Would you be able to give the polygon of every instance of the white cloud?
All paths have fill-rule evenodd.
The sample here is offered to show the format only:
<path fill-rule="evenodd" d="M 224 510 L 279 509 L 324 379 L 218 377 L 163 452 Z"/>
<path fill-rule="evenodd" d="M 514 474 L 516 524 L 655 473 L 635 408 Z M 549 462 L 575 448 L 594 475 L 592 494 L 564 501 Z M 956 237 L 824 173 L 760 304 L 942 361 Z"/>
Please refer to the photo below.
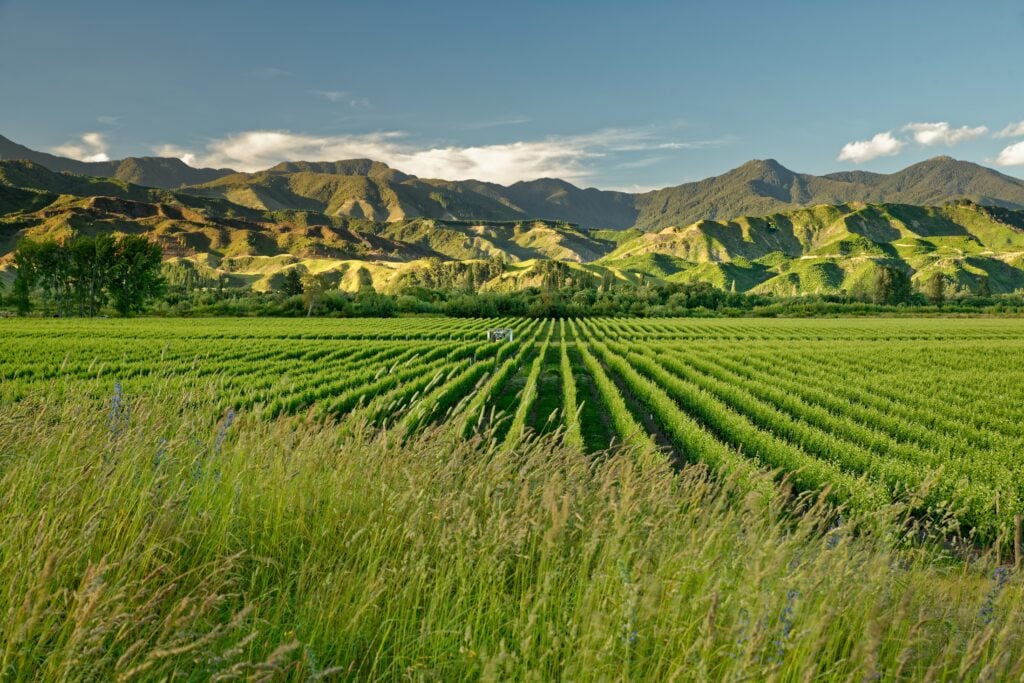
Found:
<path fill-rule="evenodd" d="M 1024 142 L 1019 142 L 1003 149 L 994 162 L 1001 166 L 1009 166 L 1024 165 Z"/>
<path fill-rule="evenodd" d="M 843 146 L 837 158 L 840 161 L 850 161 L 854 163 L 862 163 L 883 156 L 892 156 L 898 154 L 906 143 L 894 137 L 891 132 L 883 132 L 877 134 L 868 140 L 850 142 Z"/>
<path fill-rule="evenodd" d="M 952 128 L 948 122 L 921 122 L 919 123 L 909 123 L 903 127 L 902 131 L 911 132 L 915 141 L 920 145 L 931 146 L 940 144 L 950 146 L 984 136 L 988 131 L 987 126 Z"/>
<path fill-rule="evenodd" d="M 474 178 L 502 182 L 547 175 L 576 179 L 585 173 L 579 162 L 592 154 L 583 146 L 564 140 L 554 140 L 465 147 L 447 146 L 417 148 L 403 142 L 404 134 L 396 132 L 321 137 L 280 131 L 249 131 L 212 142 L 201 161 L 204 165 L 227 166 L 249 171 L 263 169 L 285 160 L 325 161 L 364 157 L 382 161 L 396 168 L 422 177 L 439 177 L 455 180 Z"/>
<path fill-rule="evenodd" d="M 356 158 L 371 158 L 417 176 L 455 180 L 475 179 L 503 183 L 542 177 L 556 177 L 578 181 L 594 174 L 594 160 L 612 155 L 655 149 L 675 149 L 722 144 L 724 141 L 701 141 L 689 143 L 666 142 L 650 129 L 607 129 L 584 135 L 546 138 L 538 140 L 474 146 L 444 145 L 418 145 L 409 141 L 406 133 L 394 131 L 355 135 L 318 136 L 287 131 L 261 130 L 242 132 L 209 142 L 204 153 L 199 154 L 171 146 L 161 148 L 183 159 L 191 153 L 190 164 L 220 167 L 226 166 L 245 171 L 262 170 L 282 161 L 329 161 Z"/>
<path fill-rule="evenodd" d="M 996 133 L 994 137 L 999 138 L 1024 137 L 1024 121 L 1010 124 L 1000 131 Z"/>
<path fill-rule="evenodd" d="M 164 157 L 178 158 L 186 164 L 195 167 L 197 159 L 195 154 L 177 146 L 173 145 L 161 145 L 152 149 L 157 156 Z"/>
<path fill-rule="evenodd" d="M 70 142 L 50 149 L 53 153 L 81 161 L 90 162 L 102 162 L 110 159 L 107 153 L 107 144 L 102 134 L 97 132 L 90 132 L 82 135 L 78 142 Z"/>

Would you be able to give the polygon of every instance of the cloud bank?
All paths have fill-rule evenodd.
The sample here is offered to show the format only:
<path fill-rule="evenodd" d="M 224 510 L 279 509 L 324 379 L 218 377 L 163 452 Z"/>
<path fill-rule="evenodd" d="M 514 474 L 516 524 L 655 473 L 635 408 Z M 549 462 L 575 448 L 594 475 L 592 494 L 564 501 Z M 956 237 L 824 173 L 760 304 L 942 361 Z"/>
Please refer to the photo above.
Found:
<path fill-rule="evenodd" d="M 900 132 L 909 134 L 909 139 L 906 135 L 898 137 L 890 131 L 878 133 L 869 140 L 852 141 L 843 146 L 837 158 L 840 161 L 849 161 L 855 163 L 861 163 L 885 156 L 893 156 L 899 153 L 911 142 L 924 147 L 940 145 L 951 146 L 983 137 L 990 131 L 985 125 L 973 127 L 969 126 L 952 127 L 948 122 L 910 122 L 901 127 Z M 994 136 L 999 137 L 1014 128 L 1014 124 Z M 1024 131 L 1024 122 L 1018 125 Z"/>
<path fill-rule="evenodd" d="M 994 162 L 1001 166 L 1009 166 L 1024 165 L 1024 142 L 1019 142 L 1003 149 Z"/>
<path fill-rule="evenodd" d="M 195 167 L 197 166 L 197 159 L 195 154 L 183 148 L 173 145 L 161 145 L 152 149 L 157 156 L 164 157 L 178 158 L 186 164 Z"/>
<path fill-rule="evenodd" d="M 281 130 L 259 130 L 239 132 L 210 142 L 201 153 L 166 144 L 155 149 L 158 154 L 177 157 L 194 166 L 229 167 L 249 172 L 265 169 L 283 161 L 331 161 L 355 158 L 369 158 L 421 177 L 455 180 L 475 179 L 505 184 L 542 177 L 557 177 L 572 181 L 583 180 L 597 172 L 593 165 L 596 160 L 655 150 L 694 149 L 728 143 L 729 139 L 683 142 L 663 139 L 656 131 L 648 129 L 607 129 L 588 134 L 484 145 L 461 146 L 453 144 L 425 145 L 413 143 L 405 132 L 396 131 L 351 135 L 320 136 Z"/>
<path fill-rule="evenodd" d="M 948 122 L 939 122 L 931 123 L 923 122 L 921 123 L 910 123 L 902 127 L 904 131 L 911 132 L 915 141 L 920 145 L 931 146 L 940 144 L 950 146 L 966 141 L 978 138 L 986 134 L 989 129 L 985 126 L 952 128 Z"/>
<path fill-rule="evenodd" d="M 103 134 L 96 132 L 83 133 L 77 142 L 70 142 L 51 148 L 50 151 L 55 154 L 86 162 L 102 162 L 111 160 L 107 153 L 108 147 Z"/>
<path fill-rule="evenodd" d="M 856 141 L 845 144 L 837 157 L 838 161 L 850 161 L 854 163 L 862 163 L 880 157 L 897 155 L 906 144 L 893 136 L 891 132 L 883 132 L 875 135 L 869 140 Z"/>
<path fill-rule="evenodd" d="M 1021 122 L 1012 123 L 1008 125 L 1003 129 L 995 134 L 994 137 L 999 138 L 1003 138 L 1024 137 L 1024 121 L 1019 121 Z"/>

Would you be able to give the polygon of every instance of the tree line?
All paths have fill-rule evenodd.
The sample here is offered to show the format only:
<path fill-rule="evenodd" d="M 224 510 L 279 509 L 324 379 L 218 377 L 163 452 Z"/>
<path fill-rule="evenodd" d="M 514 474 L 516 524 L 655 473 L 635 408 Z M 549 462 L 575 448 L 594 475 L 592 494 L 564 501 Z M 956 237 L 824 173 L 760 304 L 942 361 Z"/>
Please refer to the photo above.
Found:
<path fill-rule="evenodd" d="M 64 241 L 24 239 L 20 242 L 13 255 L 17 275 L 13 285 L 12 297 L 17 311 L 24 316 L 33 309 L 33 293 L 38 293 L 43 315 L 92 317 L 98 315 L 109 301 L 119 314 L 124 316 L 145 310 L 147 302 L 164 294 L 165 282 L 161 274 L 162 254 L 159 245 L 140 235 L 123 235 L 99 234 L 95 236 L 77 236 Z"/>
<path fill-rule="evenodd" d="M 13 256 L 18 275 L 8 303 L 24 314 L 40 303 L 45 315 L 97 316 L 110 301 L 121 315 L 144 311 L 159 315 L 382 316 L 409 314 L 437 314 L 455 316 L 537 316 L 817 315 L 862 314 L 892 310 L 925 313 L 931 310 L 1012 312 L 1022 305 L 1021 294 L 991 296 L 985 279 L 977 292 L 967 295 L 956 289 L 951 299 L 944 275 L 937 273 L 915 285 L 907 272 L 890 264 L 879 264 L 873 276 L 860 283 L 856 291 L 811 295 L 740 293 L 705 282 L 661 283 L 641 277 L 636 283 L 617 280 L 610 271 L 601 276 L 574 269 L 559 261 L 538 261 L 536 285 L 516 291 L 482 291 L 481 283 L 493 280 L 506 270 L 500 257 L 481 262 L 446 262 L 431 258 L 427 268 L 400 277 L 388 294 L 375 292 L 369 271 L 354 273 L 360 289 L 351 293 L 341 291 L 334 277 L 296 266 L 274 277 L 272 292 L 258 292 L 234 285 L 227 275 L 214 276 L 178 265 L 162 264 L 159 246 L 140 236 L 100 234 L 94 237 L 79 236 L 64 242 L 23 240 Z"/>

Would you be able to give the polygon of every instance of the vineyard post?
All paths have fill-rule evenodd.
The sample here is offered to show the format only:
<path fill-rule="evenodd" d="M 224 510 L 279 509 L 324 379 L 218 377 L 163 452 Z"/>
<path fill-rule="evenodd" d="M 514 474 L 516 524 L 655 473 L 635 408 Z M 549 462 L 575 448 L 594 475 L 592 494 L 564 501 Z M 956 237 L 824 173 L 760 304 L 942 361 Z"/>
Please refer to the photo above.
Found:
<path fill-rule="evenodd" d="M 1015 526 L 1014 535 L 1014 567 L 1018 572 L 1021 568 L 1022 562 L 1022 515 L 1018 513 L 1015 515 L 1014 522 Z"/>

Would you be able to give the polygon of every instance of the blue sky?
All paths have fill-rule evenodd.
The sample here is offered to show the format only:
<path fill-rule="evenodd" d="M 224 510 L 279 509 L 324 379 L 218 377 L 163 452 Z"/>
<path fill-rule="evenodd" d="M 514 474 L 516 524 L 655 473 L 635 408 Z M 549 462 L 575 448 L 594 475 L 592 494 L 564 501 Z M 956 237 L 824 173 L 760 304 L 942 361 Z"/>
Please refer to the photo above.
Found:
<path fill-rule="evenodd" d="M 1024 177 L 1023 4 L 1009 1 L 709 2 L 427 1 L 355 2 L 167 2 L 0 0 L 0 134 L 32 147 L 87 159 L 152 154 L 178 155 L 190 163 L 253 170 L 287 159 L 376 158 L 416 175 L 510 181 L 557 174 L 583 186 L 631 189 L 658 187 L 718 174 L 753 158 L 775 158 L 793 170 L 816 173 L 856 168 L 888 172 L 941 153 L 981 163 Z"/>

